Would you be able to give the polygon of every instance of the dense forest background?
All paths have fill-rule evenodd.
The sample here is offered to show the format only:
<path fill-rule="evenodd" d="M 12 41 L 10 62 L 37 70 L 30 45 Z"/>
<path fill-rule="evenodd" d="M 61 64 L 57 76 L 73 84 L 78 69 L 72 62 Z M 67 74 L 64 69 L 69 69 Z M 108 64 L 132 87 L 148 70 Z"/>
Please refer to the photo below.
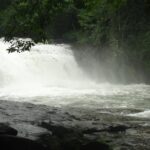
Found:
<path fill-rule="evenodd" d="M 0 0 L 0 36 L 5 37 L 8 41 L 14 37 L 30 37 L 36 42 L 64 42 L 71 43 L 79 47 L 87 47 L 95 51 L 97 55 L 96 57 L 110 69 L 112 68 L 111 64 L 115 64 L 113 68 L 114 72 L 118 72 L 116 78 L 123 79 L 123 74 L 127 74 L 131 78 L 127 81 L 131 81 L 142 82 L 140 81 L 150 82 L 149 75 L 150 77 L 150 0 Z M 106 73 L 109 77 L 109 72 Z"/>

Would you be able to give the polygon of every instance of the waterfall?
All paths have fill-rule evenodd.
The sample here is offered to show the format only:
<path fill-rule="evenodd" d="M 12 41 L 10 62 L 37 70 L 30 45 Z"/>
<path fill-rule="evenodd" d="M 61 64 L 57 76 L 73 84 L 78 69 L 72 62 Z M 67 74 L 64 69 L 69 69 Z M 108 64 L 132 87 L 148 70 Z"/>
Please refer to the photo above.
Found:
<path fill-rule="evenodd" d="M 16 52 L 7 54 L 9 53 L 5 50 L 9 45 L 9 43 L 5 43 L 2 41 L 0 41 L 0 86 L 20 86 L 20 88 L 25 85 L 28 86 L 34 85 L 37 86 L 51 86 L 58 87 L 77 86 L 81 86 L 87 83 L 88 79 L 87 77 L 78 65 L 73 55 L 73 53 L 69 45 L 61 44 L 56 44 L 58 45 L 53 44 L 49 45 L 43 44 L 38 44 L 32 48 L 30 52 L 26 51 L 27 52 L 18 53 Z"/>
<path fill-rule="evenodd" d="M 64 44 L 37 44 L 31 48 L 31 51 L 27 51 L 19 53 L 15 52 L 9 54 L 6 49 L 10 46 L 10 43 L 4 42 L 1 38 L 0 43 L 0 97 L 8 97 L 11 99 L 22 96 L 24 97 L 39 96 L 60 95 L 67 94 L 71 92 L 82 92 L 81 88 L 82 89 L 86 89 L 90 87 L 91 88 L 96 85 L 86 74 L 79 66 L 70 45 Z"/>
<path fill-rule="evenodd" d="M 78 63 L 80 57 L 76 56 L 70 45 L 62 44 L 37 44 L 32 47 L 31 51 L 27 51 L 20 53 L 15 52 L 13 53 L 8 53 L 6 49 L 11 45 L 8 43 L 4 43 L 3 40 L 0 40 L 0 100 L 18 101 L 23 102 L 28 102 L 36 104 L 41 104 L 60 107 L 65 106 L 96 108 L 141 108 L 144 110 L 144 114 L 136 114 L 140 116 L 146 115 L 149 116 L 149 108 L 150 86 L 142 84 L 134 84 L 126 85 L 95 82 L 93 77 L 89 77 L 88 72 L 84 72 L 84 66 L 87 65 L 92 74 L 92 70 L 91 66 L 93 66 L 94 70 L 101 73 L 101 64 L 97 63 L 88 57 L 86 62 L 90 62 L 92 64 L 90 67 L 88 63 L 81 67 L 79 61 Z"/>

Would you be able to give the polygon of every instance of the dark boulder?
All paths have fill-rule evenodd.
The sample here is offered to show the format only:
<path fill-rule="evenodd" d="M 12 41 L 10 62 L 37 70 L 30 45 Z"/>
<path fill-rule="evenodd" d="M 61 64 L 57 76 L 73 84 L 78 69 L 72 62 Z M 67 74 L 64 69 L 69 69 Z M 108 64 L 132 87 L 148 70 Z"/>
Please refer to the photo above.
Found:
<path fill-rule="evenodd" d="M 47 149 L 40 144 L 36 142 L 29 139 L 24 138 L 20 137 L 13 136 L 7 135 L 0 135 L 0 150 L 45 150 Z"/>
<path fill-rule="evenodd" d="M 1 123 L 0 124 L 0 135 L 11 135 L 16 136 L 18 132 L 17 130 L 5 124 Z"/>
<path fill-rule="evenodd" d="M 52 132 L 52 135 L 54 135 L 60 138 L 67 136 L 65 135 L 70 135 L 71 133 L 71 135 L 75 133 L 77 133 L 77 131 L 72 130 L 74 129 L 67 128 L 63 126 L 55 125 L 49 124 L 51 123 L 42 122 L 40 126 L 47 129 L 48 130 Z"/>
<path fill-rule="evenodd" d="M 110 146 L 108 144 L 100 142 L 95 142 L 97 141 L 88 143 L 87 144 L 82 146 L 81 150 L 111 150 Z"/>
<path fill-rule="evenodd" d="M 89 128 L 91 129 L 87 129 L 82 131 L 84 135 L 85 134 L 91 134 L 97 132 L 101 132 L 101 130 L 94 128 Z"/>
<path fill-rule="evenodd" d="M 111 126 L 106 130 L 109 132 L 115 133 L 122 132 L 126 132 L 126 130 L 130 128 L 131 127 L 129 127 L 125 125 L 119 125 L 115 126 Z"/>
<path fill-rule="evenodd" d="M 125 125 L 118 125 L 116 126 L 109 126 L 108 128 L 102 129 L 98 129 L 94 128 L 83 130 L 83 134 L 90 134 L 98 132 L 106 132 L 113 133 L 126 132 L 127 129 L 132 128 Z"/>

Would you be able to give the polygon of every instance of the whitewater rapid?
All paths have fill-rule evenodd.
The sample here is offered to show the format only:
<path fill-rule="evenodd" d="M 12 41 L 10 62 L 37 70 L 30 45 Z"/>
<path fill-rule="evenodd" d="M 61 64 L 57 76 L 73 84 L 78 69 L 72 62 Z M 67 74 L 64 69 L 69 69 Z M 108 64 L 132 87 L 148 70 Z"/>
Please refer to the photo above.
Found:
<path fill-rule="evenodd" d="M 33 46 L 30 52 L 26 51 L 21 53 L 13 52 L 15 53 L 9 53 L 5 50 L 9 47 L 9 43 L 4 43 L 1 39 L 0 44 L 0 100 L 7 100 L 24 102 L 28 102 L 36 104 L 42 104 L 59 107 L 67 106 L 68 107 L 86 107 L 95 109 L 98 108 L 128 108 L 135 109 L 133 108 L 144 110 L 139 114 L 128 114 L 133 116 L 150 117 L 150 113 L 149 109 L 150 103 L 150 86 L 142 84 L 122 85 L 115 85 L 107 83 L 98 83 L 91 79 L 84 71 L 79 65 L 75 57 L 70 45 L 62 44 L 37 44 Z"/>

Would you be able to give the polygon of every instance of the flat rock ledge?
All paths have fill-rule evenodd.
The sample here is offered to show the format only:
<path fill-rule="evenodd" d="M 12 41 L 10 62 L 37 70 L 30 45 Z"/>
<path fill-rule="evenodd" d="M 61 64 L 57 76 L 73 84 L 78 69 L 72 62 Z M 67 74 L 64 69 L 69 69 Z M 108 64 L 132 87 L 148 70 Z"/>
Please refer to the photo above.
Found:
<path fill-rule="evenodd" d="M 20 150 L 93 150 L 91 149 L 98 150 L 111 150 L 110 146 L 107 144 L 103 142 L 97 141 L 91 141 L 85 138 L 83 138 L 83 134 L 79 131 L 71 129 L 66 128 L 61 126 L 54 126 L 50 124 L 43 122 L 39 125 L 46 128 L 51 131 L 52 134 L 47 133 L 39 135 L 39 137 L 37 140 L 33 140 L 22 137 L 17 136 L 18 131 L 7 124 L 1 123 L 0 126 L 0 138 L 1 150 L 13 150 L 11 149 Z"/>
<path fill-rule="evenodd" d="M 11 149 L 20 150 L 143 150 L 150 150 L 150 119 L 144 119 L 126 116 L 127 115 L 117 115 L 122 113 L 127 114 L 133 112 L 140 112 L 140 110 L 132 110 L 126 109 L 122 110 L 116 109 L 89 109 L 66 107 L 62 108 L 50 107 L 42 105 L 36 105 L 28 103 L 24 103 L 5 101 L 0 100 L 0 136 L 1 150 L 13 150 Z"/>

